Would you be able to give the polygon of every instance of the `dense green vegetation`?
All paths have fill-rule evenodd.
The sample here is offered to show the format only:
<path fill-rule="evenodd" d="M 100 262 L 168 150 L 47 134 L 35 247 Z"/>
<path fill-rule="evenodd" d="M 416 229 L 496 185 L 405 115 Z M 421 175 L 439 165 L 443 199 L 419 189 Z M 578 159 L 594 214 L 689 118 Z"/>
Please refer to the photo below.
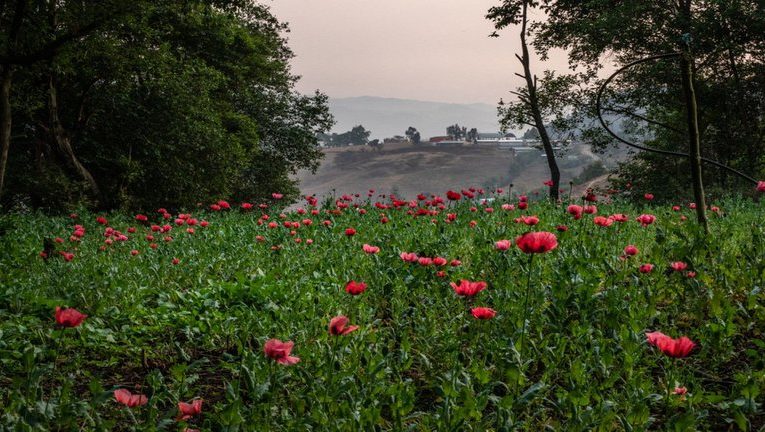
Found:
<path fill-rule="evenodd" d="M 60 211 L 82 202 L 98 208 L 152 208 L 160 206 L 191 206 L 210 199 L 255 199 L 274 189 L 295 197 L 298 191 L 288 175 L 301 168 L 317 168 L 321 153 L 316 145 L 316 133 L 328 130 L 332 123 L 325 95 L 300 95 L 293 89 L 297 78 L 290 71 L 291 52 L 286 42 L 287 27 L 274 18 L 267 7 L 248 1 L 224 0 L 43 2 L 17 0 L 0 2 L 0 73 L 10 92 L 0 94 L 0 102 L 9 102 L 9 112 L 0 112 L 0 137 L 10 134 L 2 143 L 9 159 L 0 159 L 0 191 L 6 208 L 22 205 Z"/>
<path fill-rule="evenodd" d="M 76 220 L 31 214 L 6 214 L 0 220 L 0 369 L 0 430 L 264 430 L 476 430 L 703 430 L 763 430 L 765 383 L 765 298 L 763 287 L 765 240 L 761 203 L 731 199 L 715 203 L 709 238 L 702 236 L 686 203 L 679 208 L 598 202 L 596 216 L 627 213 L 627 221 L 599 227 L 588 213 L 577 221 L 562 207 L 532 202 L 527 210 L 510 210 L 498 196 L 491 213 L 478 204 L 475 213 L 465 199 L 440 211 L 434 206 L 382 210 L 369 205 L 339 209 L 333 203 L 316 214 L 280 213 L 273 204 L 263 224 L 260 210 L 196 211 L 196 225 L 174 226 L 170 233 L 152 233 L 150 225 L 167 223 L 155 212 L 145 224 L 123 214 L 106 214 L 107 224 L 130 238 L 109 245 L 95 214 L 82 211 Z M 530 230 L 555 232 L 559 247 L 545 254 L 527 255 L 514 246 L 502 252 L 494 244 Z M 687 336 L 698 345 L 686 358 L 670 358 L 645 341 L 649 331 L 661 331 L 673 337 Z M 270 338 L 293 341 L 298 364 L 282 365 L 263 354 L 264 343 Z M 74 308 L 89 316 L 76 328 L 57 327 L 53 312 L 57 306 Z M 487 282 L 488 287 L 472 298 L 457 296 L 449 284 L 462 279 Z M 459 266 L 426 266 L 401 260 L 400 252 L 462 261 Z M 343 314 L 361 328 L 342 337 L 327 334 L 330 318 Z M 113 392 L 121 388 L 147 396 L 145 405 L 128 408 L 116 402 Z M 203 398 L 201 413 L 179 421 L 178 402 Z M 498 313 L 490 320 L 475 320 L 469 307 L 488 306 Z M 367 283 L 367 290 L 353 297 L 343 289 L 350 280 Z M 46 238 L 62 237 L 45 260 L 39 256 Z M 513 220 L 522 215 L 538 215 L 540 223 L 531 227 Z M 642 213 L 656 214 L 656 222 L 645 227 L 634 219 Z M 85 228 L 77 242 L 69 240 L 77 223 Z M 637 255 L 621 259 L 627 245 L 637 246 Z M 675 260 L 689 264 L 684 272 L 669 268 Z M 380 247 L 377 255 L 363 252 L 364 243 Z M 650 274 L 637 270 L 644 263 L 655 264 Z M 73 253 L 70 262 L 57 252 Z M 682 386 L 688 394 L 674 394 Z"/>
<path fill-rule="evenodd" d="M 504 126 L 535 125 L 532 117 L 533 93 L 537 94 L 537 103 L 542 119 L 556 130 L 554 136 L 571 137 L 601 149 L 616 142 L 595 119 L 595 94 L 606 76 L 615 69 L 647 57 L 670 53 L 677 55 L 641 64 L 621 73 L 604 94 L 603 108 L 608 123 L 629 141 L 665 151 L 692 154 L 697 141 L 702 156 L 718 161 L 757 179 L 765 174 L 765 23 L 765 3 L 758 0 L 678 0 L 659 2 L 623 0 L 503 0 L 489 10 L 488 17 L 500 31 L 519 25 L 526 19 L 525 8 L 537 9 L 528 25 L 527 35 L 531 46 L 543 59 L 531 67 L 534 72 L 533 86 L 517 89 L 499 111 Z M 613 181 L 619 188 L 630 182 L 641 193 L 653 192 L 658 200 L 670 201 L 679 195 L 690 196 L 691 163 L 687 157 L 672 157 L 641 151 L 620 167 Z M 751 183 L 713 165 L 704 164 L 703 182 L 714 195 L 747 189 Z M 573 72 L 541 71 L 548 56 L 558 55 L 558 50 L 566 50 Z M 693 86 L 697 111 L 689 115 L 687 86 Z M 698 141 L 690 133 L 689 117 L 694 117 L 698 128 Z M 518 37 L 514 28 L 510 36 Z M 686 73 L 691 79 L 684 83 Z"/>

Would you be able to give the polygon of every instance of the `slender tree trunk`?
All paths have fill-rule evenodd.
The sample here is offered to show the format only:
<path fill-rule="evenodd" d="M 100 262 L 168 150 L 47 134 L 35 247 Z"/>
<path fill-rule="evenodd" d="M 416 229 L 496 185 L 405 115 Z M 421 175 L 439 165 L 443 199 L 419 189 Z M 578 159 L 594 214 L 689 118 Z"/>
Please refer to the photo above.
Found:
<path fill-rule="evenodd" d="M 709 229 L 706 214 L 706 204 L 703 184 L 700 139 L 698 120 L 698 109 L 693 80 L 694 73 L 690 46 L 686 46 L 680 60 L 680 69 L 683 93 L 686 109 L 689 145 L 689 157 L 696 209 L 698 223 L 703 227 L 705 233 L 709 234 Z M 683 16 L 688 35 L 690 39 L 691 21 L 691 0 L 681 2 Z"/>
<path fill-rule="evenodd" d="M 530 55 L 526 39 L 526 33 L 528 20 L 527 16 L 528 10 L 528 2 L 524 1 L 523 6 L 523 10 L 521 34 L 522 55 L 521 60 L 524 70 L 524 75 L 528 92 L 529 100 L 529 107 L 542 143 L 546 155 L 551 177 L 552 184 L 549 188 L 549 194 L 551 201 L 556 202 L 559 198 L 560 171 L 556 161 L 552 145 L 544 123 L 536 91 L 536 78 L 532 73 L 530 67 Z"/>
<path fill-rule="evenodd" d="M 52 73 L 49 79 L 49 105 L 50 127 L 50 134 L 58 149 L 75 171 L 87 184 L 93 196 L 96 200 L 100 200 L 101 196 L 100 190 L 94 178 L 87 168 L 83 165 L 76 156 L 71 145 L 71 140 L 60 120 L 56 85 L 54 77 Z"/>
<path fill-rule="evenodd" d="M 708 224 L 706 216 L 706 204 L 703 183 L 701 155 L 696 96 L 693 84 L 693 67 L 689 58 L 684 57 L 680 60 L 683 91 L 685 100 L 688 130 L 690 163 L 694 194 L 694 200 L 696 204 L 696 211 L 698 223 L 703 226 L 705 233 L 709 232 Z"/>
<path fill-rule="evenodd" d="M 4 183 L 11 139 L 12 117 L 10 95 L 12 80 L 12 65 L 4 65 L 0 74 L 0 197 L 4 189 Z"/>

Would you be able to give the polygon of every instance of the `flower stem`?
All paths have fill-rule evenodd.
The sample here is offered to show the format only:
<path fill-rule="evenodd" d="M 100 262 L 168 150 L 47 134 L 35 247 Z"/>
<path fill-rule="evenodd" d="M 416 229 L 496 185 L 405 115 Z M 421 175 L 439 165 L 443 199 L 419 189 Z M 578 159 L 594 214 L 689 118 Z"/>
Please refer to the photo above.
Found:
<path fill-rule="evenodd" d="M 523 318 L 523 324 L 520 342 L 519 347 L 519 356 L 522 363 L 523 356 L 524 344 L 527 327 L 527 308 L 531 285 L 532 265 L 534 254 L 530 254 L 529 257 L 528 269 L 527 284 L 522 308 Z"/>

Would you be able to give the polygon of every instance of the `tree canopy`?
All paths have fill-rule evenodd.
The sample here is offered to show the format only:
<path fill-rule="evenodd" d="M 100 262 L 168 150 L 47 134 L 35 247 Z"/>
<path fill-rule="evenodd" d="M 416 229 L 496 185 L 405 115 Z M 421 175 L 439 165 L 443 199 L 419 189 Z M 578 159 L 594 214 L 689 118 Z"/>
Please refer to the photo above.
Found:
<path fill-rule="evenodd" d="M 49 8 L 36 8 L 37 2 L 21 0 L 0 3 L 0 54 L 4 70 L 13 70 L 11 99 L 12 130 L 4 200 L 27 201 L 31 206 L 56 208 L 85 201 L 103 207 L 191 206 L 211 198 L 258 199 L 277 191 L 293 195 L 298 192 L 289 174 L 301 169 L 316 169 L 321 155 L 315 136 L 333 125 L 324 94 L 302 95 L 293 90 L 297 78 L 290 70 L 291 53 L 284 35 L 288 29 L 274 17 L 266 6 L 246 1 L 172 1 L 130 2 L 129 8 L 92 2 L 50 2 Z M 59 38 L 75 32 L 81 32 L 39 58 L 20 61 L 44 50 Z M 53 27 L 72 30 L 37 41 Z M 13 22 L 20 19 L 22 31 L 12 34 Z M 87 33 L 80 30 L 91 23 Z"/>

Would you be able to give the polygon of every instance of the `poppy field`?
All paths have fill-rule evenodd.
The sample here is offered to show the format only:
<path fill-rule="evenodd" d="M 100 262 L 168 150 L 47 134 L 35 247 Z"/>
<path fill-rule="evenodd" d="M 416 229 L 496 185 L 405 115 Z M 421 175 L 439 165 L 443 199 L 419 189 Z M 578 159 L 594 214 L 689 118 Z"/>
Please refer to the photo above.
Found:
<path fill-rule="evenodd" d="M 376 194 L 346 195 L 320 203 L 313 196 L 301 201 L 297 210 L 285 211 L 278 194 L 268 203 L 216 203 L 185 214 L 161 209 L 140 215 L 79 213 L 60 218 L 34 213 L 0 215 L 0 430 L 337 431 L 405 430 L 418 431 L 634 431 L 647 430 L 756 431 L 765 429 L 765 291 L 765 232 L 762 203 L 742 198 L 725 199 L 710 206 L 710 236 L 695 224 L 692 203 L 654 204 L 648 195 L 641 205 L 594 194 L 557 204 L 496 191 L 469 189 L 403 200 Z"/>

